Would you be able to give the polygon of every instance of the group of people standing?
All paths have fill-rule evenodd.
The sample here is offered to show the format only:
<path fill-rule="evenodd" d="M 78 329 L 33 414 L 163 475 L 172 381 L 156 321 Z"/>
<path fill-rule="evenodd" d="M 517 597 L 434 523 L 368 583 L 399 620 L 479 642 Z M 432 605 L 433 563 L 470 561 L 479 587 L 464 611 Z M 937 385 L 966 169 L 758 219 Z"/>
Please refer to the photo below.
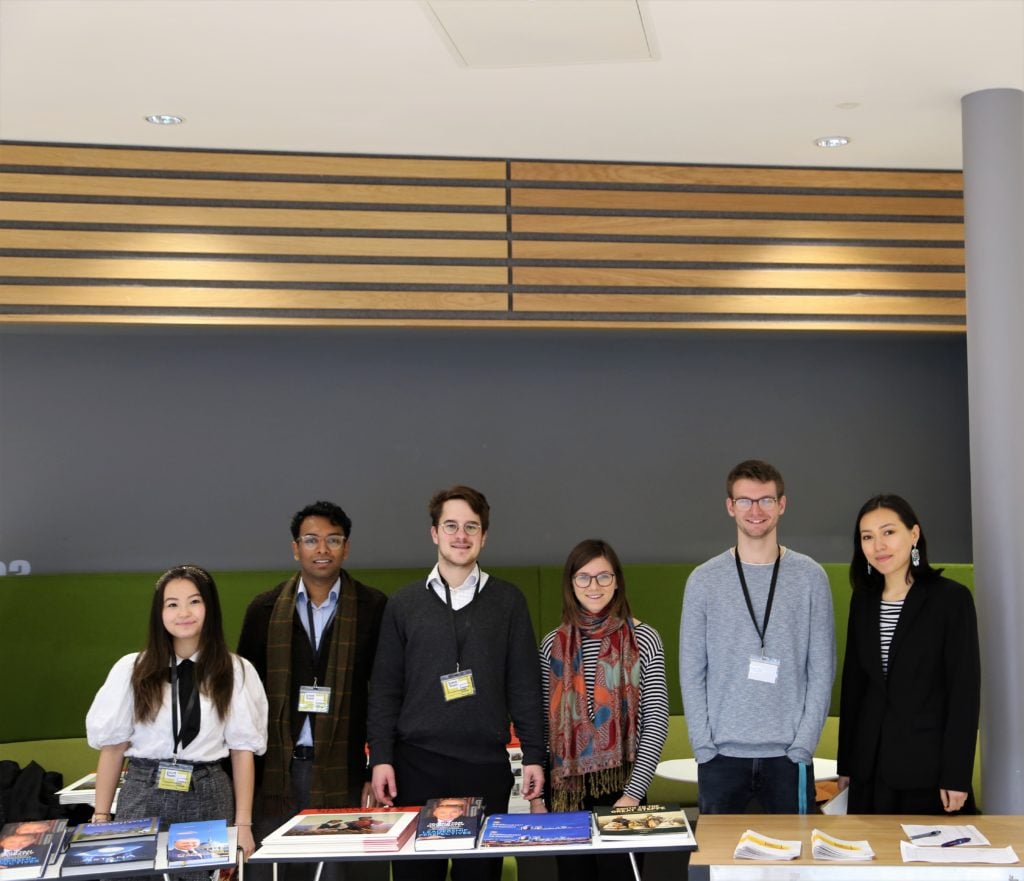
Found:
<path fill-rule="evenodd" d="M 511 721 L 523 750 L 521 792 L 533 813 L 643 804 L 668 733 L 668 701 L 663 644 L 657 630 L 631 613 L 623 568 L 612 546 L 595 538 L 578 543 L 568 555 L 562 577 L 562 624 L 537 643 L 523 593 L 478 565 L 488 534 L 490 508 L 482 493 L 464 485 L 438 492 L 428 504 L 437 562 L 428 575 L 388 597 L 345 572 L 353 523 L 338 505 L 319 501 L 298 512 L 290 523 L 297 574 L 249 603 L 236 654 L 227 651 L 214 579 L 199 566 L 176 566 L 157 581 L 145 650 L 117 661 L 86 717 L 89 743 L 99 750 L 95 819 L 108 819 L 120 771 L 129 759 L 117 806 L 119 819 L 157 815 L 165 822 L 223 817 L 239 828 L 239 845 L 248 857 L 263 836 L 303 808 L 419 804 L 434 796 L 481 795 L 486 813 L 507 811 L 513 781 L 506 749 Z M 726 509 L 737 525 L 736 545 L 695 569 L 686 584 L 681 625 L 680 678 L 702 812 L 744 812 L 753 800 L 766 812 L 799 812 L 814 808 L 812 757 L 828 713 L 835 668 L 834 622 L 828 578 L 816 562 L 778 543 L 778 524 L 787 506 L 782 475 L 769 463 L 748 459 L 728 475 Z M 942 812 L 974 809 L 970 789 L 979 701 L 978 631 L 970 593 L 929 566 L 923 531 L 908 503 L 896 496 L 878 496 L 865 504 L 855 521 L 851 611 L 843 677 L 839 748 L 840 786 L 850 785 L 850 812 Z M 393 861 L 393 879 L 445 879 L 447 859 Z M 611 856 L 585 864 L 563 856 L 560 877 L 624 877 Z M 500 879 L 502 859 L 453 860 L 452 879 Z M 350 870 L 349 878 L 374 876 L 370 863 Z"/>

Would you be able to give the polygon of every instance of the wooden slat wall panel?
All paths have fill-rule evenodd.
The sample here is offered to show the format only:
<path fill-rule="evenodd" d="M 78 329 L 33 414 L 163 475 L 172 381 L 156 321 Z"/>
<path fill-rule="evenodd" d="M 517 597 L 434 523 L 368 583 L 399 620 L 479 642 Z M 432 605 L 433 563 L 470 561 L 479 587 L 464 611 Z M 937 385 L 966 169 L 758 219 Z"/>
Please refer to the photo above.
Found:
<path fill-rule="evenodd" d="M 931 172 L 514 162 L 510 165 L 513 305 L 516 316 L 657 327 L 808 328 L 962 332 L 966 324 L 961 174 L 954 172 Z"/>
<path fill-rule="evenodd" d="M 0 321 L 404 325 L 722 329 L 813 329 L 963 332 L 965 320 L 961 175 L 957 172 L 692 166 L 242 153 L 0 143 Z"/>

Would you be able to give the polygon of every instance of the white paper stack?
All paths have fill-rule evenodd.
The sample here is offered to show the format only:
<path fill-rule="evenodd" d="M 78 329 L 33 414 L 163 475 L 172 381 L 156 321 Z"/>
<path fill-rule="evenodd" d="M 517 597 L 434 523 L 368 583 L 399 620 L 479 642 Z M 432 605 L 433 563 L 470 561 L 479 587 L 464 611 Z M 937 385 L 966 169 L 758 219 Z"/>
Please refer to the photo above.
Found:
<path fill-rule="evenodd" d="M 734 859 L 773 860 L 790 860 L 798 858 L 801 852 L 801 842 L 797 840 L 782 840 L 769 837 L 748 829 L 741 836 L 734 853 Z"/>
<path fill-rule="evenodd" d="M 812 854 L 813 859 L 828 860 L 869 860 L 874 859 L 875 855 L 867 840 L 854 841 L 841 839 L 827 834 L 818 829 L 814 829 L 811 836 Z"/>

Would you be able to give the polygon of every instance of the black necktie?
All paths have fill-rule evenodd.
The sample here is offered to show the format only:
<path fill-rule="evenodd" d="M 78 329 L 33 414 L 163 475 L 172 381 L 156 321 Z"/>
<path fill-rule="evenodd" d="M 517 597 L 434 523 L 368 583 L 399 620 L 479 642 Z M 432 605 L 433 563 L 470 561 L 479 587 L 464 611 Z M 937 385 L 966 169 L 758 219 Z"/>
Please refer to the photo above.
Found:
<path fill-rule="evenodd" d="M 200 709 L 198 697 L 195 693 L 195 665 L 192 660 L 187 659 L 180 662 L 177 667 L 179 711 L 181 715 L 181 730 L 180 743 L 183 748 L 191 743 L 199 733 L 200 725 Z"/>

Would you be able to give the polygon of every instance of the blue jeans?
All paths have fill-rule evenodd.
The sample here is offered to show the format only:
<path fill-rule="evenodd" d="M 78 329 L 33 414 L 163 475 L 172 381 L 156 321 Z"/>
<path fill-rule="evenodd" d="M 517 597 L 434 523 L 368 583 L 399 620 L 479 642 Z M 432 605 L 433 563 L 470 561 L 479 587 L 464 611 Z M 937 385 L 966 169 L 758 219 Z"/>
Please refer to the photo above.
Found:
<path fill-rule="evenodd" d="M 738 758 L 719 755 L 709 761 L 698 765 L 698 798 L 700 812 L 710 814 L 747 813 L 750 802 L 756 800 L 764 813 L 800 813 L 799 765 L 785 756 L 765 758 Z M 813 766 L 805 765 L 806 772 L 805 791 L 806 812 L 816 811 Z"/>

